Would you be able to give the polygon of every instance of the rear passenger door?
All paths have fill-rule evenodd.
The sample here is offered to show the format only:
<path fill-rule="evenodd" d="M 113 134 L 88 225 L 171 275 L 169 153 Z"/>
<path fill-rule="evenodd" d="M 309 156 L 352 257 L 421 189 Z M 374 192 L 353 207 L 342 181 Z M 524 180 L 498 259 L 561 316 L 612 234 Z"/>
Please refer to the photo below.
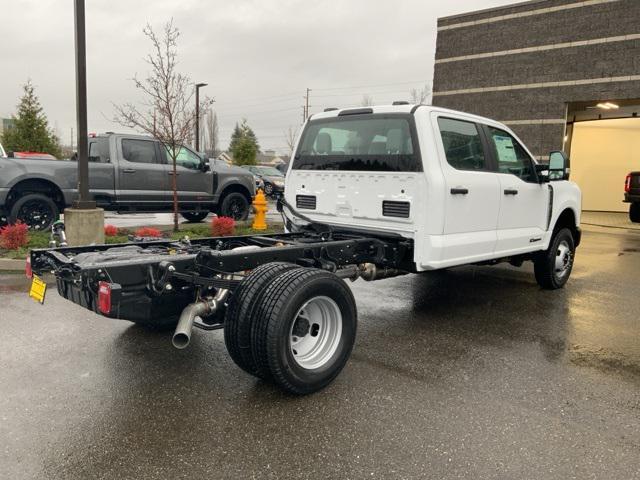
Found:
<path fill-rule="evenodd" d="M 511 255 L 538 249 L 547 226 L 550 190 L 548 184 L 540 184 L 535 171 L 533 159 L 526 150 L 513 135 L 506 131 L 492 126 L 485 126 L 487 136 L 492 153 L 495 157 L 496 170 L 500 186 L 500 210 L 498 220 L 498 225 L 496 253 L 502 255 Z"/>
<path fill-rule="evenodd" d="M 155 204 L 163 204 L 169 202 L 169 171 L 159 147 L 159 143 L 153 139 L 133 138 L 121 138 L 118 143 L 119 154 L 117 203 L 134 203 L 142 207 L 151 207 Z"/>
<path fill-rule="evenodd" d="M 443 257 L 442 261 L 447 264 L 461 264 L 489 258 L 493 255 L 497 238 L 496 231 L 500 201 L 498 179 L 493 167 L 491 156 L 487 154 L 486 141 L 482 127 L 472 120 L 459 117 L 438 116 L 437 123 L 441 140 L 440 160 L 445 182 L 444 215 L 444 226 L 442 244 Z"/>

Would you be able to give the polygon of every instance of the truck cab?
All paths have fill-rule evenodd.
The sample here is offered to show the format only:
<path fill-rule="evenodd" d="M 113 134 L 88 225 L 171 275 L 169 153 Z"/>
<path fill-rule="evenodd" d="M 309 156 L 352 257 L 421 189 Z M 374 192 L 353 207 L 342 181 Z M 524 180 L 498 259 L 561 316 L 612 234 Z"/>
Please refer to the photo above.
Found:
<path fill-rule="evenodd" d="M 557 229 L 566 227 L 572 235 L 574 246 L 581 240 L 579 227 L 581 195 L 578 185 L 567 180 L 568 162 L 561 152 L 552 152 L 553 166 L 540 164 L 513 131 L 501 123 L 474 115 L 431 106 L 393 105 L 330 111 L 312 116 L 302 132 L 287 177 L 286 200 L 313 221 L 373 232 L 383 232 L 412 239 L 414 243 L 414 267 L 417 272 L 500 259 L 528 259 L 533 253 L 547 251 Z"/>

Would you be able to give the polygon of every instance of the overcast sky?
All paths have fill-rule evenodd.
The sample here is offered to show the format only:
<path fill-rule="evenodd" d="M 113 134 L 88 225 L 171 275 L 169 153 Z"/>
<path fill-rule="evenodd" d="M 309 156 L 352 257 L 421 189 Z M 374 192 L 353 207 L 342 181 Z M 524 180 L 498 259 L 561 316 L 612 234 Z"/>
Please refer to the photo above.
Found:
<path fill-rule="evenodd" d="M 141 30 L 147 22 L 158 28 L 171 17 L 182 33 L 179 43 L 180 69 L 195 81 L 210 84 L 200 91 L 216 99 L 214 107 L 218 113 L 222 148 L 226 147 L 234 123 L 244 117 L 255 130 L 262 149 L 286 150 L 283 132 L 290 126 L 296 127 L 301 123 L 303 98 L 306 87 L 311 88 L 311 113 L 329 106 L 346 106 L 359 104 L 364 94 L 370 95 L 376 103 L 388 103 L 395 99 L 407 99 L 410 88 L 419 88 L 432 81 L 437 17 L 511 3 L 515 0 L 314 0 L 87 0 L 88 99 L 89 132 L 125 130 L 109 120 L 113 117 L 112 102 L 137 101 L 138 97 L 130 79 L 135 73 L 144 74 L 147 70 L 143 58 L 150 48 Z M 69 143 L 71 127 L 75 127 L 74 45 L 73 40 L 73 0 L 1 0 L 3 45 L 0 67 L 0 117 L 8 117 L 14 112 L 26 80 L 31 78 L 51 124 L 65 144 Z"/>

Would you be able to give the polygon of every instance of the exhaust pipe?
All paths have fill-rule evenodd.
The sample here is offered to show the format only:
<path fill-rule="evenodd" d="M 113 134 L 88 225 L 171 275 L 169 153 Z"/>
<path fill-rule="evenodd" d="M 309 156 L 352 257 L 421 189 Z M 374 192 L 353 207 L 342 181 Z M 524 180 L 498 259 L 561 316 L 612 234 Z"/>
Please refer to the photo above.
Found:
<path fill-rule="evenodd" d="M 177 326 L 172 338 L 173 346 L 179 349 L 184 349 L 189 345 L 195 318 L 205 315 L 209 315 L 215 312 L 220 304 L 224 302 L 229 292 L 227 289 L 219 289 L 215 296 L 206 300 L 202 300 L 188 305 L 181 313 Z"/>
<path fill-rule="evenodd" d="M 184 349 L 189 345 L 194 321 L 195 317 L 203 315 L 210 312 L 211 308 L 208 301 L 201 301 L 188 305 L 182 312 L 172 339 L 172 342 L 175 348 Z"/>

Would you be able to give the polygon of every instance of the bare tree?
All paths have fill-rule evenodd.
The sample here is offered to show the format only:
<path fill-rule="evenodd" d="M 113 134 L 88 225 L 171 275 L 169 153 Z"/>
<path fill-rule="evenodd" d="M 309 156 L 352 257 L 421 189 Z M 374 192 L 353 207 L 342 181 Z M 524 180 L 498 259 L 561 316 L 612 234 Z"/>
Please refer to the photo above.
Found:
<path fill-rule="evenodd" d="M 207 138 L 206 145 L 207 145 L 206 149 L 207 153 L 213 157 L 217 156 L 219 149 L 219 128 L 218 123 L 217 114 L 212 108 L 207 111 L 206 123 L 206 127 L 205 131 Z"/>
<path fill-rule="evenodd" d="M 152 50 L 144 59 L 151 68 L 144 79 L 136 75 L 132 80 L 136 88 L 143 92 L 145 98 L 139 107 L 131 103 L 114 105 L 116 111 L 114 121 L 124 126 L 138 130 L 153 136 L 164 144 L 172 163 L 172 178 L 174 225 L 174 231 L 178 231 L 178 207 L 176 159 L 183 145 L 193 138 L 195 119 L 195 108 L 193 104 L 194 88 L 191 79 L 177 70 L 177 43 L 180 33 L 178 28 L 173 25 L 172 19 L 163 26 L 161 34 L 157 34 L 148 23 L 142 32 L 152 44 Z M 200 108 L 208 108 L 212 101 L 205 98 Z"/>
<path fill-rule="evenodd" d="M 289 126 L 287 130 L 287 131 L 284 132 L 285 142 L 288 148 L 290 158 L 293 154 L 293 151 L 295 144 L 296 137 L 298 132 L 298 129 L 291 126 Z"/>
<path fill-rule="evenodd" d="M 414 88 L 409 91 L 410 99 L 411 99 L 411 103 L 416 104 L 424 104 L 428 103 L 431 96 L 431 88 L 429 84 L 425 84 L 422 89 L 418 89 Z"/>
<path fill-rule="evenodd" d="M 374 102 L 373 97 L 367 94 L 364 94 L 361 101 L 361 106 L 366 107 L 375 105 L 374 104 Z"/>

